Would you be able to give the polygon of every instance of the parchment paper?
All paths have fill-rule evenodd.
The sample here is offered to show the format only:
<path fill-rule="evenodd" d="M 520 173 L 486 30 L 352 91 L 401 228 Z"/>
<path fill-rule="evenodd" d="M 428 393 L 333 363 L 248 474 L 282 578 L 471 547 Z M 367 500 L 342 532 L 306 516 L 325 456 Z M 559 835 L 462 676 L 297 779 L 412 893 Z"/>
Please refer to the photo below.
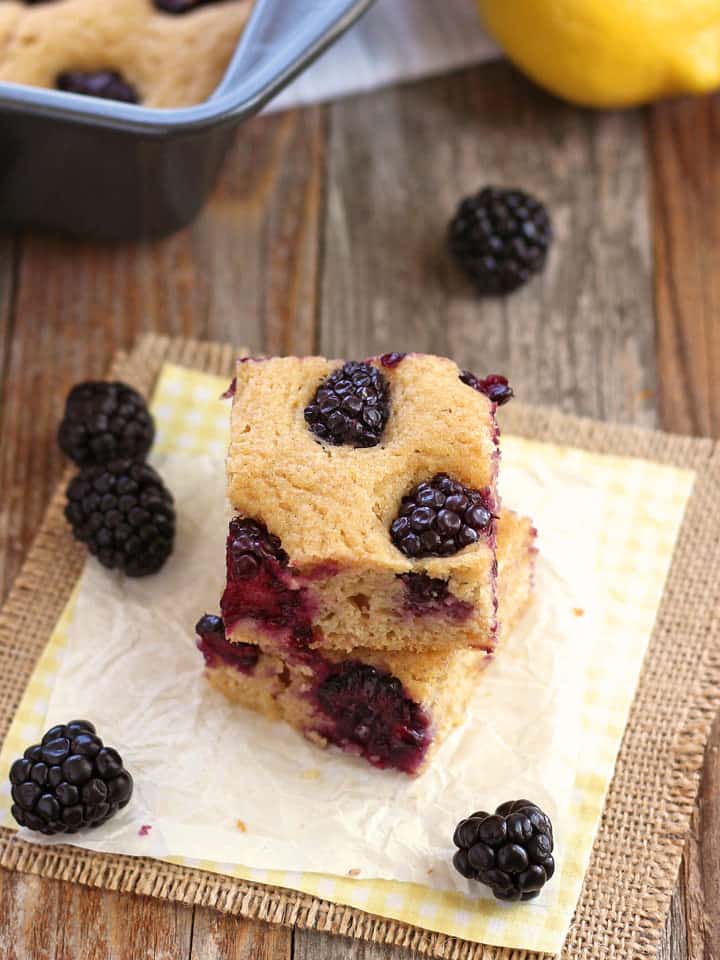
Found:
<path fill-rule="evenodd" d="M 445 742 L 426 774 L 415 780 L 391 771 L 380 771 L 333 748 L 322 751 L 293 730 L 227 703 L 202 680 L 202 658 L 194 647 L 193 624 L 204 611 L 216 611 L 222 582 L 226 512 L 223 456 L 168 453 L 155 461 L 176 497 L 180 525 L 175 552 L 162 572 L 151 578 L 131 581 L 88 562 L 80 583 L 68 645 L 49 704 L 47 724 L 77 716 L 91 717 L 106 740 L 119 748 L 137 783 L 133 802 L 121 815 L 94 832 L 63 839 L 92 849 L 160 857 L 179 856 L 255 867 L 412 881 L 445 889 L 470 889 L 450 866 L 452 828 L 462 815 L 509 799 L 527 795 L 547 809 L 560 837 L 576 771 L 580 711 L 587 657 L 595 642 L 593 604 L 598 492 L 586 478 L 553 468 L 551 456 L 528 472 L 503 464 L 504 501 L 523 506 L 541 530 L 536 603 L 482 678 L 466 723 Z M 562 848 L 559 844 L 559 875 L 562 871 Z"/>

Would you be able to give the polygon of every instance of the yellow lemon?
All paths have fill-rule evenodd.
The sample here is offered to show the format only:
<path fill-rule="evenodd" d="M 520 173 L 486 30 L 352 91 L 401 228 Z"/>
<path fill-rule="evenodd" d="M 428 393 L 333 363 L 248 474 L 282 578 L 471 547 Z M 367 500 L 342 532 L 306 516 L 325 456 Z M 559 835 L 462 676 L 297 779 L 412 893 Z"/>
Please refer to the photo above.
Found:
<path fill-rule="evenodd" d="M 512 61 L 543 87 L 578 104 L 605 107 L 630 106 L 668 95 L 705 92 L 720 86 L 720 0 L 476 0 L 485 24 Z"/>

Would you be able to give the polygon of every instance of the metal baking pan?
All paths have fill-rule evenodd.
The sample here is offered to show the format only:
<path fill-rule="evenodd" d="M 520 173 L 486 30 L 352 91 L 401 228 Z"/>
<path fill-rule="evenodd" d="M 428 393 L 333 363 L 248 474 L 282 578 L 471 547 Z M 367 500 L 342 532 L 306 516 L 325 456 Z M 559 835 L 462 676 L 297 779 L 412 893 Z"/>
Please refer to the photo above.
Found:
<path fill-rule="evenodd" d="M 132 239 L 169 233 L 189 223 L 202 207 L 214 183 L 238 125 L 259 110 L 334 41 L 374 2 L 370 0 L 257 0 L 238 46 L 221 84 L 207 101 L 189 108 L 160 110 L 52 90 L 0 83 L 0 227 L 35 226 L 112 239 Z"/>

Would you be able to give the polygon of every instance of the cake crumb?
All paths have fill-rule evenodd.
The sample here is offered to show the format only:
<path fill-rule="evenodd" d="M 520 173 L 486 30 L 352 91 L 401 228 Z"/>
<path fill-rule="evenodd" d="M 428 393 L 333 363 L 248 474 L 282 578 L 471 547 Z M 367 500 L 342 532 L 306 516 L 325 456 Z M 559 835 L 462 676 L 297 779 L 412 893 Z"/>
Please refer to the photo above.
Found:
<path fill-rule="evenodd" d="M 576 617 L 582 617 L 586 611 L 582 608 L 576 607 L 577 608 L 573 608 L 573 612 Z"/>
<path fill-rule="evenodd" d="M 140 826 L 138 832 L 138 836 L 145 837 L 149 835 L 152 829 L 152 826 L 148 824 L 144 824 Z"/>
<path fill-rule="evenodd" d="M 244 821 L 239 818 L 236 822 L 236 826 L 238 830 L 242 833 L 247 833 L 247 827 Z"/>
<path fill-rule="evenodd" d="M 348 870 L 348 876 L 355 877 L 359 876 L 361 872 L 361 870 L 357 868 L 353 868 L 353 869 Z"/>
<path fill-rule="evenodd" d="M 302 772 L 303 779 L 308 780 L 316 780 L 320 778 L 321 774 L 319 769 L 309 769 Z"/>

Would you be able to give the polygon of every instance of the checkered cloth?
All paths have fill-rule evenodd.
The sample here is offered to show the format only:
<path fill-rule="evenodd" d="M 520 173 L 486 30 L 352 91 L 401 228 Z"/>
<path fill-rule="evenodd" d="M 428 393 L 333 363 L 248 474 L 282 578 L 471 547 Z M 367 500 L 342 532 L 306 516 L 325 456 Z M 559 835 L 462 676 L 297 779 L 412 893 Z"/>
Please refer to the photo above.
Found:
<path fill-rule="evenodd" d="M 661 597 L 680 523 L 693 485 L 694 473 L 641 460 L 603 455 L 511 437 L 503 437 L 503 460 L 521 466 L 552 460 L 572 472 L 590 474 L 598 490 L 597 508 L 604 518 L 597 556 L 598 582 L 602 622 L 598 632 L 600 648 L 592 657 L 582 712 L 578 719 L 583 734 L 574 789 L 562 843 L 564 856 L 562 871 L 533 904 L 509 905 L 405 883 L 246 868 L 239 864 L 169 857 L 170 862 L 197 867 L 203 870 L 298 890 L 332 901 L 468 940 L 512 948 L 557 953 L 567 933 L 580 890 L 641 667 Z M 227 448 L 228 404 L 218 398 L 227 384 L 223 379 L 166 364 L 159 379 L 152 406 L 158 429 L 156 451 L 198 454 Z M 62 655 L 74 609 L 72 598 L 58 623 L 35 670 L 0 754 L 0 824 L 13 827 L 6 774 L 10 763 L 29 743 L 37 741 L 46 726 L 47 706 Z"/>

